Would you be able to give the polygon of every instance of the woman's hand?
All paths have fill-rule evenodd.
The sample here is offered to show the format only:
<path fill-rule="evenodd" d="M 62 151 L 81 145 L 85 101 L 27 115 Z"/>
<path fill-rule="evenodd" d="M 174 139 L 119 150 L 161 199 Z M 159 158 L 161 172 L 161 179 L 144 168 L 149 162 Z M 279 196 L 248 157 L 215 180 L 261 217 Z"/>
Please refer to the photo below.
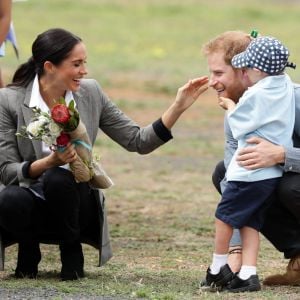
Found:
<path fill-rule="evenodd" d="M 188 108 L 197 100 L 200 95 L 201 94 L 208 89 L 208 79 L 207 75 L 202 77 L 193 79 L 194 80 L 189 80 L 186 84 L 179 88 L 176 96 L 175 103 L 182 112 L 186 110 Z"/>
<path fill-rule="evenodd" d="M 68 144 L 64 150 L 65 151 L 52 151 L 48 156 L 41 159 L 35 161 L 30 165 L 29 174 L 31 178 L 37 178 L 49 168 L 61 166 L 72 162 L 76 160 L 77 156 L 76 149 L 75 151 L 75 146 L 70 143 L 68 143 Z"/>
<path fill-rule="evenodd" d="M 70 163 L 76 160 L 77 156 L 77 153 L 74 145 L 70 143 L 68 143 L 66 147 L 62 150 L 58 149 L 57 150 L 53 152 L 53 158 L 56 163 L 56 166 L 64 165 L 65 164 Z"/>
<path fill-rule="evenodd" d="M 183 112 L 187 109 L 198 99 L 199 95 L 208 89 L 208 79 L 207 75 L 202 77 L 196 78 L 192 80 L 189 80 L 186 84 L 179 88 L 177 93 L 176 98 L 172 105 L 169 108 L 162 116 L 162 121 L 165 126 L 169 129 L 173 128 L 172 127 Z"/>

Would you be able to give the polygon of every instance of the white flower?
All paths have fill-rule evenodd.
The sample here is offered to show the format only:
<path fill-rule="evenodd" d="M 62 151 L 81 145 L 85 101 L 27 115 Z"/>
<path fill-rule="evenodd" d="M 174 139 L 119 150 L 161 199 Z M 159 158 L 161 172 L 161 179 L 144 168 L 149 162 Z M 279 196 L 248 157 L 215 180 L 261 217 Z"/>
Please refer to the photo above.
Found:
<path fill-rule="evenodd" d="M 17 136 L 22 137 L 28 138 L 30 139 L 43 141 L 47 145 L 51 147 L 52 146 L 57 144 L 57 139 L 61 134 L 63 130 L 63 127 L 52 119 L 51 113 L 42 112 L 40 108 L 33 108 L 33 116 L 28 126 L 22 126 L 20 132 L 16 133 Z"/>
<path fill-rule="evenodd" d="M 49 129 L 49 133 L 50 131 L 51 135 L 58 137 L 60 134 L 62 130 L 60 126 L 53 121 L 51 120 L 48 127 Z"/>
<path fill-rule="evenodd" d="M 56 142 L 56 137 L 54 137 L 50 135 L 44 135 L 42 136 L 42 140 L 46 145 L 50 146 L 55 144 Z"/>
<path fill-rule="evenodd" d="M 40 129 L 40 125 L 38 120 L 33 122 L 28 125 L 26 130 L 30 135 L 30 136 L 34 137 L 38 137 L 38 134 Z"/>
<path fill-rule="evenodd" d="M 42 127 L 48 124 L 50 120 L 46 117 L 42 115 L 38 117 L 38 122 L 40 127 Z"/>

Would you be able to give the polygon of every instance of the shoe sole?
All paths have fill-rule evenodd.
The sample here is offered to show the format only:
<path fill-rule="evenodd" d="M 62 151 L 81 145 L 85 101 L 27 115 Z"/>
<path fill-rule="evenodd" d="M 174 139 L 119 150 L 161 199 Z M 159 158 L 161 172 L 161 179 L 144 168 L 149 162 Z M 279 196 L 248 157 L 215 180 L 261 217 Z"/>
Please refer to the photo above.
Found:
<path fill-rule="evenodd" d="M 245 292 L 252 292 L 259 291 L 261 290 L 261 286 L 253 285 L 248 286 L 234 289 L 227 289 L 226 291 L 234 293 Z"/>
<path fill-rule="evenodd" d="M 201 285 L 201 282 L 200 285 L 200 289 L 203 291 L 215 292 L 219 292 L 223 290 L 224 286 L 225 288 L 227 284 L 232 278 L 232 274 L 230 273 L 228 273 L 220 280 L 211 284 L 210 286 L 206 285 Z"/>

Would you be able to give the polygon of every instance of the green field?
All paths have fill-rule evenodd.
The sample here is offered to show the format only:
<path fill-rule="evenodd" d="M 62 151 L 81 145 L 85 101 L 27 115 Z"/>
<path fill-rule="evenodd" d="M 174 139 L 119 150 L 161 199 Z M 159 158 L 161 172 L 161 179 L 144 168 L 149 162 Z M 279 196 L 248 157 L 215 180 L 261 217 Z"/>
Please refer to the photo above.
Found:
<path fill-rule="evenodd" d="M 60 0 L 29 0 L 25 2 L 15 2 L 13 6 L 13 17 L 18 37 L 22 62 L 30 56 L 30 47 L 37 34 L 51 27 L 64 27 L 81 36 L 88 48 L 88 64 L 91 76 L 96 78 L 105 86 L 142 86 L 151 90 L 174 91 L 184 80 L 207 72 L 205 63 L 201 57 L 200 50 L 203 43 L 223 31 L 239 29 L 248 32 L 255 28 L 263 34 L 276 36 L 289 46 L 292 59 L 297 62 L 300 46 L 297 35 L 300 26 L 299 21 L 300 6 L 298 1 L 262 0 L 246 0 L 242 1 L 218 0 L 206 1 L 198 0 Z M 11 73 L 18 64 L 11 53 L 1 62 Z M 291 73 L 292 78 L 300 80 L 300 74 L 298 70 Z"/>
<path fill-rule="evenodd" d="M 203 293 L 198 287 L 198 282 L 204 275 L 211 258 L 214 230 L 214 210 L 219 198 L 211 183 L 212 170 L 223 154 L 223 111 L 219 108 L 213 91 L 208 91 L 181 119 L 173 130 L 174 140 L 151 154 L 144 156 L 126 152 L 105 136 L 100 135 L 97 144 L 97 151 L 101 154 L 103 165 L 116 184 L 113 188 L 105 192 L 114 257 L 108 264 L 101 268 L 97 268 L 97 251 L 89 246 L 84 247 L 87 278 L 74 282 L 59 282 L 58 277 L 60 266 L 57 246 L 42 245 L 43 256 L 38 280 L 16 280 L 11 277 L 16 264 L 16 246 L 11 246 L 7 251 L 5 271 L 0 273 L 0 287 L 11 293 L 11 299 L 102 299 L 101 294 L 119 299 L 232 299 L 233 295 Z M 179 86 L 192 77 L 207 74 L 207 67 L 200 50 L 203 43 L 223 31 L 239 29 L 248 32 L 256 28 L 261 34 L 277 36 L 290 48 L 292 61 L 300 64 L 300 42 L 298 38 L 300 7 L 300 1 L 258 0 L 251 1 L 215 0 L 210 1 L 182 0 L 30 0 L 13 4 L 13 16 L 20 49 L 20 63 L 30 57 L 30 46 L 38 33 L 52 27 L 63 27 L 79 35 L 87 45 L 89 77 L 96 78 L 110 97 L 130 116 L 144 126 L 159 117 L 172 101 Z M 261 279 L 275 272 L 284 271 L 287 261 L 262 237 L 258 268 Z M 260 293 L 234 295 L 234 299 L 299 299 L 300 287 L 264 287 Z M 8 44 L 6 57 L 1 59 L 1 67 L 8 82 L 19 63 Z M 288 71 L 293 80 L 300 82 L 300 73 L 298 69 Z"/>

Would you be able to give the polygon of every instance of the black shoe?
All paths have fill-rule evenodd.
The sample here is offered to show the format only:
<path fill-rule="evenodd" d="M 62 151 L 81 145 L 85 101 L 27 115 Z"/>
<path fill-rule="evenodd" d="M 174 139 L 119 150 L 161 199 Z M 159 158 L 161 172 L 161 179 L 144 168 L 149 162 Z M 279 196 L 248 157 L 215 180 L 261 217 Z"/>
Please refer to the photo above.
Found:
<path fill-rule="evenodd" d="M 259 278 L 257 275 L 253 275 L 248 278 L 249 279 L 244 280 L 240 278 L 236 275 L 232 280 L 226 287 L 226 291 L 235 293 L 242 292 L 248 292 L 257 291 L 261 290 L 261 286 L 260 283 Z"/>
<path fill-rule="evenodd" d="M 84 264 L 84 260 L 81 243 L 77 242 L 76 243 L 68 244 L 61 244 L 60 246 L 62 267 L 60 276 L 62 281 L 72 280 L 76 280 L 84 277 L 84 272 L 83 268 Z"/>
<path fill-rule="evenodd" d="M 208 267 L 206 277 L 200 284 L 201 287 L 208 288 L 215 290 L 220 290 L 224 287 L 233 279 L 235 274 L 232 272 L 228 264 L 227 264 L 222 267 L 221 268 L 218 274 L 211 274 L 211 270 Z"/>
<path fill-rule="evenodd" d="M 38 242 L 34 242 L 30 241 L 31 242 L 20 242 L 19 244 L 18 253 L 18 257 L 17 266 L 15 272 L 15 277 L 18 278 L 28 278 L 35 279 L 37 278 L 38 270 L 38 265 L 41 259 L 41 254 Z"/>

